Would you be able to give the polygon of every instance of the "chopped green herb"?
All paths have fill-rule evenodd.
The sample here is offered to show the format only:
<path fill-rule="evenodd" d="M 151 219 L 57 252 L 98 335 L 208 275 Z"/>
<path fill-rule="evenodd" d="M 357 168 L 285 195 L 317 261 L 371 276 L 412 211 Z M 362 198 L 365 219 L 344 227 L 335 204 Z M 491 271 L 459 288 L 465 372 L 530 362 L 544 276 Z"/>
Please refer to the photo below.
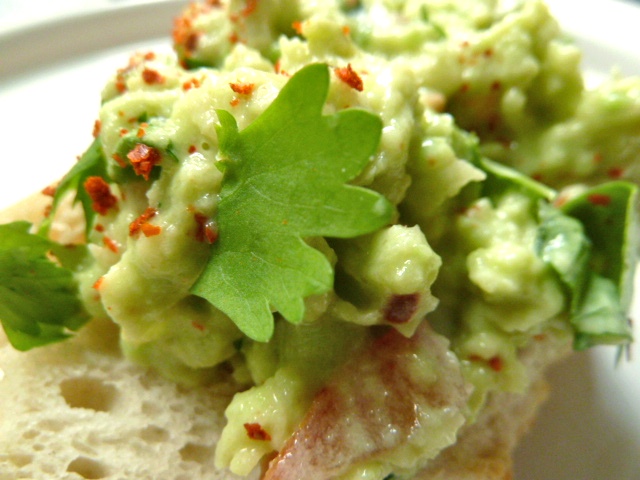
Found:
<path fill-rule="evenodd" d="M 329 291 L 333 282 L 333 270 L 325 255 L 305 243 L 304 238 L 319 236 L 347 238 L 372 232 L 389 223 L 394 213 L 393 207 L 382 195 L 367 189 L 346 184 L 361 172 L 377 149 L 381 132 L 381 120 L 374 115 L 360 110 L 348 110 L 324 117 L 322 111 L 329 89 L 329 68 L 319 64 L 305 67 L 290 79 L 276 99 L 258 119 L 240 133 L 232 114 L 219 110 L 220 125 L 218 129 L 224 174 L 218 213 L 219 237 L 212 249 L 210 260 L 191 292 L 204 298 L 228 315 L 247 336 L 259 341 L 267 341 L 273 333 L 273 308 L 292 323 L 300 322 L 304 314 L 304 297 Z"/>
<path fill-rule="evenodd" d="M 80 202 L 83 208 L 86 226 L 84 231 L 88 234 L 91 229 L 96 214 L 92 207 L 93 202 L 83 185 L 87 178 L 94 176 L 98 176 L 107 179 L 106 161 L 100 140 L 96 139 L 78 161 L 65 176 L 57 188 L 54 196 L 52 212 L 43 222 L 40 228 L 40 232 L 44 234 L 49 230 L 53 214 L 57 208 L 62 198 L 71 191 L 76 191 L 74 202 Z"/>
<path fill-rule="evenodd" d="M 67 266 L 78 262 L 84 253 L 84 247 L 64 247 L 43 237 L 29 233 L 30 225 L 27 221 L 0 225 L 0 321 L 11 344 L 18 350 L 25 350 L 63 340 L 70 336 L 70 332 L 78 329 L 90 319 L 78 297 L 78 289 L 71 270 Z M 57 262 L 49 256 L 53 254 Z"/>

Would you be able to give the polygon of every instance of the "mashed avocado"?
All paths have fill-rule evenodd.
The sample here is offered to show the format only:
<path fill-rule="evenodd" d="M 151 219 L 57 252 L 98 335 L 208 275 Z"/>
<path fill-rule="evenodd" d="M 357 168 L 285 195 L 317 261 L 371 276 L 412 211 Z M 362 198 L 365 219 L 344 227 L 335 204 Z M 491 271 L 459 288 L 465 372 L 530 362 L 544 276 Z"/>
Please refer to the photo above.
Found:
<path fill-rule="evenodd" d="M 482 406 L 486 394 L 495 390 L 523 392 L 529 384 L 518 351 L 545 335 L 561 339 L 588 338 L 588 344 L 630 342 L 625 318 L 633 249 L 628 243 L 635 189 L 620 181 L 604 192 L 591 189 L 607 180 L 639 180 L 636 158 L 640 151 L 640 81 L 612 78 L 595 91 L 584 90 L 579 52 L 564 36 L 542 1 L 320 0 L 233 0 L 190 5 L 176 21 L 174 36 L 177 57 L 140 52 L 105 85 L 93 153 L 105 171 L 87 167 L 82 181 L 94 204 L 88 231 L 90 258 L 76 270 L 83 302 L 93 316 L 108 317 L 119 325 L 125 354 L 188 386 L 209 381 L 228 367 L 245 390 L 234 397 L 216 456 L 218 466 L 244 475 L 284 444 L 334 370 L 389 328 L 410 338 L 425 318 L 449 340 L 456 361 L 473 391 L 464 419 L 428 409 L 422 413 L 437 425 L 429 439 L 419 432 L 405 446 L 354 468 L 345 478 L 383 479 L 395 471 L 406 476 L 455 440 L 456 431 Z M 315 286 L 295 308 L 270 302 L 268 342 L 225 306 L 200 293 L 229 283 L 223 274 L 203 285 L 202 275 L 228 237 L 223 218 L 241 217 L 251 206 L 223 215 L 236 189 L 250 184 L 238 164 L 251 135 L 261 140 L 254 152 L 272 152 L 275 133 L 258 137 L 266 119 L 294 96 L 304 105 L 304 91 L 279 96 L 287 84 L 309 65 L 324 65 L 329 78 L 322 113 L 331 133 L 346 111 L 359 110 L 375 116 L 380 126 L 356 130 L 337 151 L 379 137 L 365 161 L 345 182 L 378 203 L 367 212 L 382 224 L 353 233 L 303 234 L 295 247 L 313 250 L 315 265 L 326 266 L 331 286 Z M 296 203 L 309 187 L 295 175 L 265 171 L 260 178 L 278 178 L 279 203 Z M 282 135 L 289 150 L 318 150 L 319 140 Z M 428 383 L 442 374 L 442 366 L 425 363 L 420 373 Z M 243 227 L 245 237 L 260 236 L 257 218 Z M 290 267 L 316 279 L 322 275 L 304 264 Z M 610 242 L 596 239 L 607 225 L 617 232 Z M 270 246 L 283 252 L 273 263 L 287 262 L 285 243 Z M 282 156 L 274 170 L 286 167 L 288 156 Z M 293 219 L 279 219 L 279 233 Z M 253 435 L 247 435 L 247 425 L 258 425 Z M 243 270 L 259 275 L 259 265 Z M 83 180 L 100 178 L 92 188 Z M 598 262 L 604 254 L 614 266 Z"/>

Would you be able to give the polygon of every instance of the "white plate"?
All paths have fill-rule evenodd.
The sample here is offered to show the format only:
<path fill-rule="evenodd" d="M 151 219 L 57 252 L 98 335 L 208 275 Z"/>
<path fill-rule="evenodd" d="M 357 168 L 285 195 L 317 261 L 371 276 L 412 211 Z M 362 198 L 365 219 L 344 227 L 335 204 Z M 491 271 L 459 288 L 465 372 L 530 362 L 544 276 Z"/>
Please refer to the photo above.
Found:
<path fill-rule="evenodd" d="M 66 172 L 90 142 L 92 126 L 99 107 L 99 93 L 107 77 L 126 64 L 130 53 L 137 50 L 170 49 L 171 21 L 186 1 L 165 0 L 158 2 L 108 8 L 75 16 L 0 31 L 0 164 L 5 174 L 0 175 L 0 209 L 43 187 Z M 577 354 L 551 371 L 552 394 L 534 428 L 521 445 L 516 457 L 516 480 L 579 480 L 601 479 L 640 480 L 640 357 L 615 368 L 613 349 L 596 349 L 587 353 Z M 550 5 L 565 29 L 585 50 L 585 66 L 592 79 L 604 74 L 614 66 L 627 75 L 640 75 L 640 55 L 638 51 L 640 8 L 612 0 L 551 0 Z"/>

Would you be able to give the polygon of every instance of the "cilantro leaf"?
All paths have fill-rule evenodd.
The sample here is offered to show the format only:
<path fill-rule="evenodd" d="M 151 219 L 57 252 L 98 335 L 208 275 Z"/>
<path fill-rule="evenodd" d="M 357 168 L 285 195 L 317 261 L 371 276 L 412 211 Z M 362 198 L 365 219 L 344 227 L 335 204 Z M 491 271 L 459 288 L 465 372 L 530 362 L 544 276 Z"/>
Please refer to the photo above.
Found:
<path fill-rule="evenodd" d="M 106 161 L 99 138 L 94 141 L 76 164 L 70 170 L 65 176 L 57 187 L 52 206 L 52 212 L 43 222 L 40 228 L 40 233 L 46 234 L 50 227 L 53 214 L 57 208 L 62 198 L 70 191 L 76 191 L 74 202 L 81 202 L 83 209 L 86 223 L 85 232 L 88 234 L 92 226 L 94 218 L 96 214 L 92 207 L 92 200 L 82 185 L 89 176 L 99 176 L 108 180 Z"/>
<path fill-rule="evenodd" d="M 43 237 L 29 233 L 30 224 L 26 221 L 0 225 L 0 321 L 11 344 L 18 350 L 25 350 L 69 338 L 69 330 L 76 330 L 86 323 L 89 318 L 77 295 L 78 289 L 71 270 L 51 260 L 47 254 L 52 253 L 65 262 L 77 263 L 83 252 L 81 246 L 74 256 L 68 248 L 59 245 Z"/>
<path fill-rule="evenodd" d="M 569 293 L 570 302 L 571 324 L 575 333 L 574 348 L 580 351 L 595 345 L 608 344 L 627 345 L 633 340 L 632 332 L 627 316 L 633 288 L 633 279 L 636 262 L 635 225 L 635 207 L 637 189 L 635 185 L 623 182 L 610 182 L 589 189 L 557 209 L 541 203 L 540 214 L 541 224 L 538 237 L 538 249 L 542 259 L 552 267 Z"/>
<path fill-rule="evenodd" d="M 210 260 L 192 290 L 228 315 L 247 336 L 259 341 L 267 341 L 273 333 L 273 308 L 292 323 L 300 322 L 304 314 L 304 297 L 329 291 L 333 283 L 333 269 L 324 255 L 304 242 L 304 238 L 316 236 L 348 238 L 372 232 L 389 223 L 394 213 L 393 206 L 381 195 L 371 190 L 346 184 L 360 173 L 377 149 L 381 132 L 381 120 L 376 116 L 360 110 L 347 110 L 325 117 L 321 112 L 328 94 L 329 74 L 327 66 L 318 64 L 306 67 L 293 76 L 265 112 L 241 132 L 232 115 L 224 111 L 218 111 L 220 123 L 218 131 L 225 175 L 221 189 L 218 215 L 219 237 L 212 249 Z"/>

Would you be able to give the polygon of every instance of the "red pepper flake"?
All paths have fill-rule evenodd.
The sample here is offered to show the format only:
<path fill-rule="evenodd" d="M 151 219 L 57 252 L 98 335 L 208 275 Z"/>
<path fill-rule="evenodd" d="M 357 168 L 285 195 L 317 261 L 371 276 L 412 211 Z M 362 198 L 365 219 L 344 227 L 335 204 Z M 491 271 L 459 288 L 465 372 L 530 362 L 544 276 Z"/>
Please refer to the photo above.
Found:
<path fill-rule="evenodd" d="M 339 79 L 348 85 L 352 88 L 358 91 L 363 91 L 363 82 L 359 75 L 353 70 L 350 63 L 345 67 L 341 68 L 337 67 L 334 70 Z"/>
<path fill-rule="evenodd" d="M 613 167 L 609 169 L 607 173 L 610 178 L 614 179 L 618 179 L 622 177 L 624 173 L 624 169 L 620 167 Z"/>
<path fill-rule="evenodd" d="M 156 56 L 155 52 L 149 51 L 143 56 L 144 60 L 149 61 L 155 60 Z"/>
<path fill-rule="evenodd" d="M 153 167 L 161 161 L 161 155 L 158 150 L 143 143 L 138 143 L 127 155 L 127 157 L 130 161 L 136 174 L 143 176 L 145 180 L 148 180 Z"/>
<path fill-rule="evenodd" d="M 188 91 L 192 88 L 198 88 L 201 86 L 201 82 L 199 79 L 195 78 L 191 78 L 183 83 L 182 87 L 184 91 Z"/>
<path fill-rule="evenodd" d="M 109 209 L 115 207 L 117 203 L 117 198 L 113 195 L 107 182 L 102 177 L 96 176 L 90 176 L 84 183 L 84 187 L 93 202 L 92 205 L 93 210 L 102 215 L 105 215 Z"/>
<path fill-rule="evenodd" d="M 504 367 L 504 363 L 503 359 L 499 356 L 494 356 L 489 359 L 485 359 L 479 355 L 473 354 L 468 357 L 469 361 L 478 362 L 486 363 L 493 371 L 500 372 Z"/>
<path fill-rule="evenodd" d="M 412 294 L 393 295 L 388 302 L 384 309 L 383 314 L 386 321 L 392 323 L 400 324 L 408 322 L 413 316 L 417 310 L 419 304 L 420 296 L 417 292 Z"/>
<path fill-rule="evenodd" d="M 124 128 L 121 128 L 119 132 L 120 136 L 122 137 L 126 136 L 129 132 L 129 130 Z"/>
<path fill-rule="evenodd" d="M 229 85 L 234 92 L 243 95 L 248 95 L 252 94 L 255 88 L 255 84 L 253 83 L 230 83 Z"/>
<path fill-rule="evenodd" d="M 112 159 L 117 162 L 119 166 L 123 168 L 126 168 L 127 164 L 125 161 L 119 154 L 115 153 L 112 155 Z"/>
<path fill-rule="evenodd" d="M 602 194 L 595 193 L 588 195 L 587 200 L 592 204 L 597 206 L 601 206 L 605 207 L 609 206 L 612 200 L 610 196 L 605 194 Z"/>
<path fill-rule="evenodd" d="M 193 323 L 191 323 L 194 328 L 202 332 L 206 331 L 206 327 L 202 324 L 198 322 L 194 321 L 191 322 Z"/>
<path fill-rule="evenodd" d="M 492 82 L 490 89 L 493 91 L 499 91 L 502 87 L 502 85 L 500 81 L 496 80 L 497 81 Z"/>
<path fill-rule="evenodd" d="M 212 245 L 217 240 L 218 236 L 218 231 L 215 222 L 208 217 L 201 213 L 198 212 L 194 213 L 194 218 L 197 224 L 196 236 L 196 240 L 202 242 L 206 242 Z"/>
<path fill-rule="evenodd" d="M 98 137 L 101 131 L 101 122 L 98 118 L 94 123 L 92 134 L 93 137 L 96 138 Z"/>
<path fill-rule="evenodd" d="M 136 136 L 139 138 L 143 138 L 146 133 L 146 129 L 148 126 L 148 124 L 146 123 L 141 123 L 139 127 Z"/>
<path fill-rule="evenodd" d="M 119 249 L 117 243 L 113 240 L 106 236 L 103 237 L 103 242 L 106 247 L 111 251 L 114 253 L 118 253 Z"/>
<path fill-rule="evenodd" d="M 489 48 L 483 52 L 483 55 L 487 58 L 488 58 L 492 57 L 494 53 L 493 49 Z"/>
<path fill-rule="evenodd" d="M 499 356 L 495 356 L 491 358 L 490 358 L 487 363 L 488 363 L 489 367 L 496 372 L 498 372 L 502 371 L 504 366 L 504 362 L 502 358 Z"/>
<path fill-rule="evenodd" d="M 153 69 L 145 68 L 142 72 L 142 78 L 145 83 L 149 85 L 155 85 L 164 83 L 165 79 L 159 72 Z"/>
<path fill-rule="evenodd" d="M 235 97 L 229 102 L 232 107 L 236 107 L 240 103 L 240 99 L 236 97 Z"/>
<path fill-rule="evenodd" d="M 235 31 L 234 31 L 229 35 L 228 39 L 230 43 L 235 44 L 241 42 L 241 40 L 239 34 Z"/>
<path fill-rule="evenodd" d="M 97 232 L 101 233 L 105 231 L 105 227 L 101 224 L 96 224 L 94 228 Z"/>
<path fill-rule="evenodd" d="M 270 441 L 271 437 L 269 433 L 265 431 L 259 423 L 245 423 L 244 426 L 245 429 L 249 438 L 253 440 L 264 441 Z"/>
<path fill-rule="evenodd" d="M 192 53 L 197 49 L 201 34 L 202 33 L 196 32 L 191 32 L 187 37 L 184 43 L 185 50 L 190 54 L 194 54 Z"/>
<path fill-rule="evenodd" d="M 463 83 L 460 88 L 460 92 L 463 93 L 465 93 L 469 91 L 470 89 L 470 84 L 468 83 Z"/>
<path fill-rule="evenodd" d="M 42 194 L 47 196 L 54 197 L 56 192 L 57 187 L 52 185 L 50 185 L 46 187 L 41 191 Z"/>
<path fill-rule="evenodd" d="M 249 16 L 253 13 L 254 13 L 257 8 L 258 4 L 258 0 L 247 0 L 245 7 L 244 7 L 240 13 L 245 18 Z"/>
<path fill-rule="evenodd" d="M 159 234 L 160 232 L 155 230 L 161 228 L 148 224 L 149 220 L 157 214 L 157 210 L 151 207 L 147 207 L 144 212 L 129 225 L 129 235 L 133 237 L 137 235 L 142 231 L 145 236 L 150 236 L 154 234 Z M 147 234 L 145 230 L 145 225 L 155 228 L 147 229 L 151 235 Z"/>
<path fill-rule="evenodd" d="M 298 21 L 294 21 L 292 24 L 292 27 L 297 34 L 299 35 L 303 35 L 302 26 L 302 22 Z"/>
<path fill-rule="evenodd" d="M 195 153 L 197 150 L 196 146 L 194 145 L 190 145 L 188 149 L 188 153 L 191 154 Z"/>
<path fill-rule="evenodd" d="M 103 282 L 104 278 L 102 275 L 101 277 L 99 277 L 93 285 L 92 288 L 96 290 L 99 290 Z"/>
<path fill-rule="evenodd" d="M 127 89 L 126 82 L 124 76 L 120 73 L 118 73 L 116 77 L 115 83 L 115 87 L 118 92 L 120 93 L 124 93 Z"/>
<path fill-rule="evenodd" d="M 345 25 L 342 27 L 342 31 L 343 35 L 348 36 L 349 36 L 351 32 L 350 27 L 349 25 Z"/>

